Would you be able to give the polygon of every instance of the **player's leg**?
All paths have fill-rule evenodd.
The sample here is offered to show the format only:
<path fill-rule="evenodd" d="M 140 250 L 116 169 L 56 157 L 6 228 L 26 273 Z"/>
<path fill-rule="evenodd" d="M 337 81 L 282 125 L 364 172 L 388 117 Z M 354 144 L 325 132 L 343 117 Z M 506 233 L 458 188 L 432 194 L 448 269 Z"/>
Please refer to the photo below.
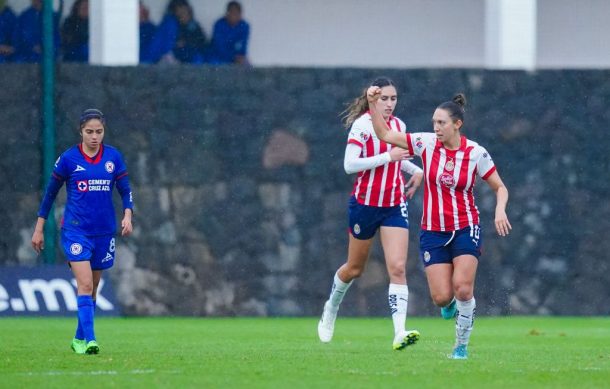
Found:
<path fill-rule="evenodd" d="M 64 253 L 77 282 L 77 286 L 78 320 L 76 333 L 71 343 L 72 350 L 79 354 L 84 354 L 86 349 L 86 330 L 84 326 L 83 319 L 88 317 L 87 299 L 82 296 L 88 296 L 91 301 L 92 282 L 91 277 L 90 260 L 92 253 L 92 243 L 86 236 L 62 229 L 61 232 L 61 242 Z"/>
<path fill-rule="evenodd" d="M 334 325 L 340 305 L 347 291 L 351 285 L 354 279 L 360 276 L 364 270 L 373 239 L 362 240 L 354 238 L 350 233 L 349 238 L 347 262 L 340 267 L 335 274 L 329 298 L 325 303 L 323 313 L 320 321 L 318 325 L 318 331 L 319 337 L 322 342 L 330 342 L 334 333 Z"/>
<path fill-rule="evenodd" d="M 77 291 L 78 317 L 85 337 L 86 345 L 87 343 L 85 352 L 89 354 L 94 354 L 98 353 L 99 349 L 96 342 L 94 330 L 94 313 L 92 293 L 93 293 L 93 274 L 91 269 L 91 265 L 89 261 L 71 261 L 71 268 L 77 283 Z"/>
<path fill-rule="evenodd" d="M 349 217 L 349 237 L 347 261 L 338 269 L 334 277 L 333 283 L 329 299 L 325 302 L 322 316 L 318 326 L 318 333 L 319 337 L 322 342 L 331 342 L 334 331 L 334 325 L 339 307 L 346 293 L 354 279 L 360 276 L 364 270 L 373 238 L 381 222 L 379 212 L 379 208 L 362 205 L 352 196 L 349 201 L 348 213 Z"/>
<path fill-rule="evenodd" d="M 441 307 L 441 314 L 443 318 L 449 319 L 454 317 L 456 311 L 452 283 L 453 266 L 452 261 L 453 257 L 450 248 L 451 243 L 455 237 L 455 233 L 451 232 L 442 232 L 420 231 L 420 257 L 424 266 L 431 296 L 435 305 Z"/>
<path fill-rule="evenodd" d="M 454 260 L 453 285 L 456 298 L 457 307 L 456 324 L 456 342 L 454 351 L 452 357 L 456 359 L 463 359 L 467 358 L 467 348 L 474 323 L 476 303 L 474 296 L 474 283 L 478 264 L 478 260 L 475 256 L 466 254 L 458 256 Z"/>
<path fill-rule="evenodd" d="M 388 289 L 388 302 L 394 327 L 393 348 L 400 351 L 409 345 L 416 343 L 419 338 L 419 332 L 415 330 L 407 331 L 405 326 L 407 314 L 409 293 L 406 277 L 406 267 L 408 251 L 409 229 L 402 227 L 396 227 L 382 226 L 380 229 L 380 236 L 386 262 L 387 269 L 390 281 Z"/>

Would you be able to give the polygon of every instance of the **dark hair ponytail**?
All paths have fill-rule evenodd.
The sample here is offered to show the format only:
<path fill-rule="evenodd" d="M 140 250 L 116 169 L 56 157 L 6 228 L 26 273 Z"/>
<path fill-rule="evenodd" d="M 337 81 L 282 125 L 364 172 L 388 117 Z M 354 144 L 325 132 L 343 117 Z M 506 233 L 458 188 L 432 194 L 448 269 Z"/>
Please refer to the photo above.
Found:
<path fill-rule="evenodd" d="M 451 101 L 447 101 L 440 104 L 437 108 L 446 110 L 449 114 L 453 121 L 460 120 L 464 122 L 465 109 L 464 108 L 466 104 L 466 96 L 462 93 L 458 93 L 453 97 Z"/>
<path fill-rule="evenodd" d="M 353 100 L 341 114 L 343 123 L 345 127 L 349 129 L 352 125 L 354 121 L 368 110 L 368 102 L 366 94 L 368 87 L 366 87 L 360 96 Z M 388 86 L 395 86 L 392 80 L 386 77 L 379 77 L 374 80 L 369 86 L 376 86 L 382 88 Z"/>

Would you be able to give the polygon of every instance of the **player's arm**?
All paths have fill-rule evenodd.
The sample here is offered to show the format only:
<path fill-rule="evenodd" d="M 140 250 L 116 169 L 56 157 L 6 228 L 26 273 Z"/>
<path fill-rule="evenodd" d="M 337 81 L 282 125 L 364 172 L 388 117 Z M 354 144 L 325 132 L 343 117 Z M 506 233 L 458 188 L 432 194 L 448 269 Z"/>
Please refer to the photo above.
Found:
<path fill-rule="evenodd" d="M 507 189 L 503 183 L 497 171 L 492 171 L 494 172 L 485 179 L 488 184 L 496 194 L 495 224 L 496 230 L 500 236 L 507 236 L 512 228 L 507 216 L 506 209 L 509 195 Z"/>
<path fill-rule="evenodd" d="M 63 184 L 64 179 L 55 172 L 51 176 L 38 212 L 38 216 L 31 242 L 33 248 L 39 253 L 44 249 L 44 225 L 56 197 Z"/>
<path fill-rule="evenodd" d="M 395 131 L 391 131 L 388 125 L 385 121 L 381 113 L 377 111 L 376 104 L 381 94 L 381 88 L 374 86 L 370 86 L 367 91 L 367 97 L 369 109 L 372 119 L 373 128 L 378 138 L 383 141 L 402 148 L 404 149 L 408 149 L 407 141 L 404 133 Z"/>
<path fill-rule="evenodd" d="M 401 162 L 401 170 L 407 173 L 411 176 L 405 187 L 406 190 L 405 195 L 407 199 L 411 199 L 419 186 L 420 186 L 423 178 L 423 170 L 416 165 L 406 159 Z M 399 150 L 403 149 L 397 148 Z"/>
<path fill-rule="evenodd" d="M 124 236 L 130 235 L 133 230 L 132 220 L 133 212 L 133 199 L 127 172 L 122 172 L 124 173 L 119 174 L 116 181 L 116 186 L 119 193 L 121 197 L 124 211 L 124 215 L 121 224 L 121 235 Z"/>
<path fill-rule="evenodd" d="M 344 161 L 344 169 L 347 174 L 351 174 L 367 170 L 373 169 L 393 161 L 401 161 L 409 156 L 406 150 L 399 148 L 392 148 L 390 151 L 370 157 L 361 157 L 362 146 L 352 143 L 348 143 L 346 147 Z"/>

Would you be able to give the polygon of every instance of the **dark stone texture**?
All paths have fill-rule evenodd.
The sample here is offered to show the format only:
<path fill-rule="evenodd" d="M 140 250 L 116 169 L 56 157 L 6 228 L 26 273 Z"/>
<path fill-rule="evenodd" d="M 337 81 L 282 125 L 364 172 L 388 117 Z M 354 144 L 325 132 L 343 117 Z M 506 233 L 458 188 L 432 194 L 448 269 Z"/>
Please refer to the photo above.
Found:
<path fill-rule="evenodd" d="M 610 241 L 602 237 L 610 228 L 608 140 L 604 132 L 610 120 L 610 71 L 545 71 L 535 72 L 467 70 L 311 69 L 294 68 L 244 69 L 229 67 L 153 66 L 114 68 L 61 64 L 57 70 L 56 96 L 57 154 L 78 141 L 76 123 L 81 110 L 97 106 L 108 116 L 107 143 L 119 147 L 127 159 L 136 202 L 134 237 L 118 240 L 117 268 L 110 271 L 126 314 L 181 315 L 318 315 L 329 291 L 333 273 L 345 259 L 347 248 L 346 206 L 353 179 L 343 172 L 342 163 L 347 131 L 341 127 L 339 112 L 377 75 L 393 77 L 400 94 L 397 112 L 411 131 L 429 131 L 433 108 L 461 90 L 469 100 L 464 134 L 488 148 L 510 193 L 508 214 L 514 229 L 509 238 L 499 239 L 493 230 L 494 194 L 479 181 L 477 196 L 485 239 L 476 288 L 478 314 L 609 314 L 610 275 L 609 264 Z M 34 263 L 36 259 L 28 245 L 41 193 L 40 112 L 41 93 L 39 68 L 35 66 L 1 65 L 0 70 L 0 124 L 3 136 L 0 145 L 0 168 L 3 173 L 0 189 L 0 264 Z M 386 314 L 387 277 L 381 248 L 374 246 L 366 273 L 347 294 L 341 314 L 354 315 Z M 411 236 L 408 269 L 411 314 L 438 314 L 431 302 L 417 248 L 422 197 L 420 191 L 410 203 Z M 265 169 L 262 156 L 273 134 L 281 131 L 307 145 L 307 161 Z M 56 218 L 61 218 L 64 195 L 56 201 Z"/>

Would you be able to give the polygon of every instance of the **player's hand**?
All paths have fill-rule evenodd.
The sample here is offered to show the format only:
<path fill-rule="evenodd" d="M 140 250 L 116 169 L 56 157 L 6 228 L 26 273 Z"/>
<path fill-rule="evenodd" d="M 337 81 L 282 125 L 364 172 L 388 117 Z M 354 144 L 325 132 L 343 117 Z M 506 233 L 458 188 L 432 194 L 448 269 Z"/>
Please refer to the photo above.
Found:
<path fill-rule="evenodd" d="M 45 249 L 44 248 L 44 234 L 42 230 L 36 230 L 35 228 L 32 238 L 31 242 L 32 246 L 37 253 L 40 254 L 41 250 Z"/>
<path fill-rule="evenodd" d="M 497 232 L 500 236 L 504 236 L 508 235 L 512 227 L 509 221 L 505 212 L 506 211 L 496 209 L 495 221 L 495 225 Z"/>
<path fill-rule="evenodd" d="M 411 157 L 411 156 L 408 151 L 408 150 L 400 148 L 401 147 L 393 147 L 389 152 L 390 158 L 391 156 L 391 161 L 400 161 L 408 159 L 412 158 Z"/>
<path fill-rule="evenodd" d="M 417 189 L 421 184 L 423 177 L 423 173 L 417 173 L 413 175 L 412 175 L 408 182 L 406 183 L 405 188 L 406 190 L 405 195 L 408 199 L 412 199 Z"/>
<path fill-rule="evenodd" d="M 121 228 L 122 226 L 121 235 L 123 236 L 127 236 L 131 234 L 133 230 L 132 222 L 131 217 L 131 212 L 129 209 L 129 212 L 125 212 L 125 214 L 121 222 Z"/>
<path fill-rule="evenodd" d="M 368 106 L 373 105 L 377 102 L 381 95 L 381 90 L 382 89 L 377 86 L 370 86 L 367 91 L 367 100 L 369 104 L 370 105 Z"/>

